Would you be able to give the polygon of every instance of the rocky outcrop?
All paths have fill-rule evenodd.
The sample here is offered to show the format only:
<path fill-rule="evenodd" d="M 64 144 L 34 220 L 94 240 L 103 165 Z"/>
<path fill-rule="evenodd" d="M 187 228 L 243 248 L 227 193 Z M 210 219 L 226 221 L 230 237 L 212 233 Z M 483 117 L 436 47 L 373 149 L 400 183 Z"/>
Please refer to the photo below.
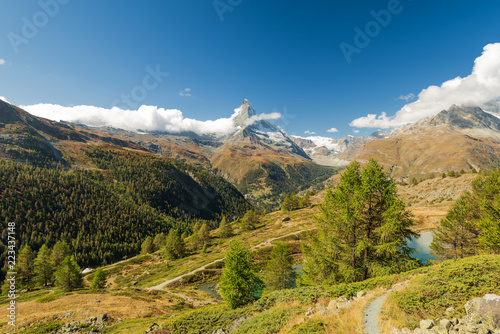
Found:
<path fill-rule="evenodd" d="M 420 321 L 420 326 L 413 331 L 405 327 L 400 331 L 396 329 L 392 330 L 394 334 L 425 334 L 429 333 L 452 334 L 500 334 L 500 296 L 491 294 L 487 294 L 482 298 L 474 298 L 465 304 L 466 316 L 461 318 L 443 319 L 436 320 L 428 319 Z"/>
<path fill-rule="evenodd" d="M 113 320 L 106 315 L 108 314 L 99 314 L 101 315 L 91 317 L 80 321 L 72 321 L 63 325 L 59 330 L 51 332 L 51 334 L 56 334 L 79 333 L 87 334 L 94 333 L 101 333 L 104 328 Z M 116 322 L 122 321 L 121 319 L 117 319 Z M 71 315 L 66 317 L 71 317 Z"/>

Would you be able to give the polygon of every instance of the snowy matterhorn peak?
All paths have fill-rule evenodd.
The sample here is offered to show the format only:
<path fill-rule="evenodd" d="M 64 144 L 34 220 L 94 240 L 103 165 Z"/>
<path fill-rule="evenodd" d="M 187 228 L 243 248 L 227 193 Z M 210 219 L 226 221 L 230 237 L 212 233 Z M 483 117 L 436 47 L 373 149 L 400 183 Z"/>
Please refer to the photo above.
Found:
<path fill-rule="evenodd" d="M 243 128 L 244 127 L 249 124 L 248 123 L 248 119 L 256 115 L 256 112 L 253 107 L 249 102 L 247 99 L 244 99 L 241 106 L 235 109 L 235 114 L 234 121 L 236 125 Z"/>

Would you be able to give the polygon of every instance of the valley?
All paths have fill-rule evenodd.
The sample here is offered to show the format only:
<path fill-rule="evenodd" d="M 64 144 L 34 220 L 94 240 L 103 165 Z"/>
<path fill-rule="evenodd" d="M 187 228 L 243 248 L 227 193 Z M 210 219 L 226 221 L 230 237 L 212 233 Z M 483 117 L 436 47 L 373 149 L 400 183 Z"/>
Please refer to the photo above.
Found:
<path fill-rule="evenodd" d="M 429 314 L 419 309 L 417 317 L 403 307 L 409 298 L 407 285 L 420 290 L 422 280 L 439 275 L 448 275 L 447 267 L 476 268 L 474 274 L 491 275 L 484 281 L 475 278 L 469 290 L 458 292 L 452 304 L 457 308 L 457 316 L 464 314 L 463 303 L 483 292 L 500 293 L 494 282 L 498 274 L 498 256 L 478 251 L 477 258 L 451 259 L 446 262 L 424 265 L 409 257 L 395 267 L 380 268 L 374 265 L 373 275 L 363 280 L 351 282 L 339 279 L 336 284 L 304 284 L 300 277 L 311 259 L 311 245 L 320 241 L 325 232 L 324 216 L 333 192 L 341 190 L 346 172 L 358 159 L 360 171 L 375 163 L 370 157 L 379 158 L 381 179 L 401 202 L 412 222 L 406 234 L 436 231 L 465 192 L 475 192 L 487 187 L 477 182 L 499 163 L 496 152 L 500 147 L 500 122 L 480 110 L 454 107 L 431 119 L 427 119 L 392 133 L 378 133 L 361 139 L 347 138 L 333 142 L 292 137 L 266 120 L 252 121 L 257 115 L 250 103 L 245 99 L 234 115 L 237 132 L 220 136 L 134 132 L 110 128 L 92 128 L 79 124 L 52 122 L 32 115 L 0 100 L 0 208 L 16 225 L 20 247 L 30 246 L 36 254 L 44 244 L 52 247 L 61 240 L 66 242 L 76 263 L 86 270 L 81 288 L 66 290 L 51 282 L 46 288 L 39 284 L 23 285 L 16 300 L 18 330 L 27 333 L 58 333 L 94 331 L 105 333 L 261 333 L 358 332 L 363 326 L 363 309 L 379 296 L 389 296 L 380 316 L 392 326 L 414 328 L 421 318 L 442 316 L 445 310 L 435 307 Z M 239 242 L 251 251 L 252 271 L 265 278 L 269 271 L 268 264 L 275 248 L 286 244 L 291 265 L 301 273 L 290 290 L 259 290 L 259 298 L 245 306 L 231 310 L 224 301 L 197 288 L 211 284 L 219 292 L 230 246 Z M 173 257 L 168 251 L 172 230 L 177 232 L 184 248 L 181 256 Z M 106 285 L 100 289 L 91 288 L 98 267 L 104 272 Z M 231 231 L 228 236 L 221 236 L 221 221 L 226 219 Z M 0 317 L 6 318 L 8 298 L 1 299 Z M 464 284 L 460 279 L 447 277 L 448 284 Z M 0 322 L 0 329 L 9 334 L 9 324 Z M 290 209 L 280 209 L 286 197 L 290 202 Z M 9 249 L 2 243 L 2 259 L 6 258 Z M 154 241 L 156 249 L 145 245 L 148 237 Z M 202 225 L 208 231 L 200 244 Z M 448 145 L 434 145 L 437 135 L 439 139 Z"/>

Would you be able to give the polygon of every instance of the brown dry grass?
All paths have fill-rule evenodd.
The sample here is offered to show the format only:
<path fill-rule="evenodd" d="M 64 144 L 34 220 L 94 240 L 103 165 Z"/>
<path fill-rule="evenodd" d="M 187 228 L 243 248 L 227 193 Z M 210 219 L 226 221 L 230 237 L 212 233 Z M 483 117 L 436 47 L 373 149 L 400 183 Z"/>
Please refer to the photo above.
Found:
<path fill-rule="evenodd" d="M 168 307 L 176 303 L 176 301 L 168 302 L 168 294 L 156 299 L 145 300 L 123 296 L 114 296 L 107 294 L 72 294 L 47 303 L 39 303 L 35 301 L 22 302 L 17 304 L 16 322 L 19 324 L 24 321 L 31 322 L 45 318 L 46 320 L 55 317 L 60 317 L 66 312 L 73 312 L 73 317 L 67 321 L 83 319 L 100 314 L 106 313 L 112 317 L 125 319 L 151 317 L 169 313 Z M 0 319 L 7 319 L 7 307 L 0 307 Z"/>
<path fill-rule="evenodd" d="M 359 333 L 363 332 L 364 313 L 363 312 L 369 303 L 375 298 L 386 292 L 384 289 L 378 289 L 368 293 L 366 296 L 358 300 L 351 301 L 351 306 L 342 310 L 338 313 L 332 313 L 325 315 L 316 314 L 312 316 L 312 319 L 320 319 L 327 324 L 327 328 L 326 333 L 334 334 L 343 333 Z M 304 318 L 303 313 L 294 318 L 285 326 L 281 329 L 280 334 L 288 333 L 298 323 L 301 318 Z M 296 305 L 292 304 L 284 304 L 282 308 L 300 308 L 300 302 Z M 318 302 L 327 307 L 330 300 L 323 299 Z"/>

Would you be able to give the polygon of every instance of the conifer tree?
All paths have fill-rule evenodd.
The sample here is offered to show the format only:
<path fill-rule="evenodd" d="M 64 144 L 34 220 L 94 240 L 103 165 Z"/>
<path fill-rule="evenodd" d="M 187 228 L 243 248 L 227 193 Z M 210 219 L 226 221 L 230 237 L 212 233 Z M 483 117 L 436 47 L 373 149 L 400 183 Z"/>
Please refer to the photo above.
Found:
<path fill-rule="evenodd" d="M 455 259 L 473 255 L 478 251 L 478 236 L 480 232 L 476 222 L 479 217 L 479 211 L 477 206 L 470 193 L 466 193 L 459 198 L 449 210 L 445 218 L 441 220 L 439 227 L 434 233 L 432 242 L 430 247 L 437 258 L 444 259 Z"/>
<path fill-rule="evenodd" d="M 103 289 L 105 288 L 107 280 L 107 276 L 103 269 L 100 267 L 96 269 L 92 283 L 90 287 L 92 289 L 98 290 Z"/>
<path fill-rule="evenodd" d="M 51 281 L 53 273 L 53 269 L 51 259 L 51 252 L 49 248 L 44 244 L 39 250 L 34 264 L 35 266 L 35 272 L 37 279 L 37 281 L 45 286 Z"/>
<path fill-rule="evenodd" d="M 227 238 L 232 236 L 233 232 L 232 227 L 227 221 L 225 216 L 224 216 L 221 221 L 220 225 L 219 226 L 218 233 L 219 237 L 223 238 Z"/>
<path fill-rule="evenodd" d="M 165 247 L 166 243 L 166 237 L 164 233 L 163 232 L 156 235 L 153 241 L 153 245 L 154 251 L 156 251 Z"/>
<path fill-rule="evenodd" d="M 25 288 L 29 291 L 34 287 L 35 281 L 35 254 L 32 250 L 30 246 L 26 245 L 21 250 L 18 256 L 17 261 L 16 268 L 19 273 L 20 280 L 21 286 Z"/>
<path fill-rule="evenodd" d="M 62 241 L 57 241 L 52 250 L 51 255 L 51 259 L 53 270 L 56 270 L 58 266 L 59 266 L 66 257 L 70 256 L 70 249 L 66 242 Z"/>
<path fill-rule="evenodd" d="M 176 229 L 171 229 L 167 237 L 165 250 L 167 258 L 172 260 L 181 258 L 185 256 L 185 246 L 184 241 L 181 237 L 180 232 Z"/>
<path fill-rule="evenodd" d="M 206 223 L 204 223 L 201 227 L 198 232 L 199 239 L 202 246 L 208 244 L 210 239 L 209 230 L 209 229 Z"/>
<path fill-rule="evenodd" d="M 245 231 L 255 230 L 260 223 L 260 217 L 259 213 L 255 210 L 250 210 L 248 211 L 247 211 L 243 218 L 241 222 L 242 229 Z"/>
<path fill-rule="evenodd" d="M 141 245 L 141 255 L 150 254 L 154 252 L 154 247 L 152 238 L 149 235 L 143 242 Z"/>
<path fill-rule="evenodd" d="M 409 229 L 413 223 L 412 214 L 406 210 L 403 202 L 398 198 L 394 181 L 383 171 L 381 166 L 373 159 L 362 169 L 359 163 L 355 161 L 348 166 L 341 176 L 340 181 L 336 188 L 328 191 L 321 206 L 320 229 L 310 246 L 305 245 L 304 250 L 306 254 L 305 261 L 304 274 L 300 280 L 303 285 L 321 283 L 354 282 L 364 280 L 378 273 L 389 273 L 403 268 L 402 263 L 414 264 L 409 257 L 410 250 L 406 245 L 407 241 L 416 234 Z"/>
<path fill-rule="evenodd" d="M 73 256 L 67 256 L 61 263 L 58 267 L 55 273 L 56 281 L 56 285 L 61 287 L 67 291 L 72 291 L 78 288 L 83 288 L 83 278 L 81 273 L 81 269 L 75 261 Z"/>
<path fill-rule="evenodd" d="M 267 263 L 265 272 L 266 276 L 265 277 L 266 289 L 270 291 L 292 288 L 295 285 L 296 273 L 293 267 L 293 262 L 289 248 L 285 243 L 278 243 L 273 249 Z"/>
<path fill-rule="evenodd" d="M 261 279 L 254 273 L 250 249 L 237 242 L 232 242 L 230 245 L 226 255 L 225 264 L 220 282 L 220 287 L 221 295 L 228 304 L 229 307 L 233 309 L 253 301 L 257 299 L 264 285 Z"/>

